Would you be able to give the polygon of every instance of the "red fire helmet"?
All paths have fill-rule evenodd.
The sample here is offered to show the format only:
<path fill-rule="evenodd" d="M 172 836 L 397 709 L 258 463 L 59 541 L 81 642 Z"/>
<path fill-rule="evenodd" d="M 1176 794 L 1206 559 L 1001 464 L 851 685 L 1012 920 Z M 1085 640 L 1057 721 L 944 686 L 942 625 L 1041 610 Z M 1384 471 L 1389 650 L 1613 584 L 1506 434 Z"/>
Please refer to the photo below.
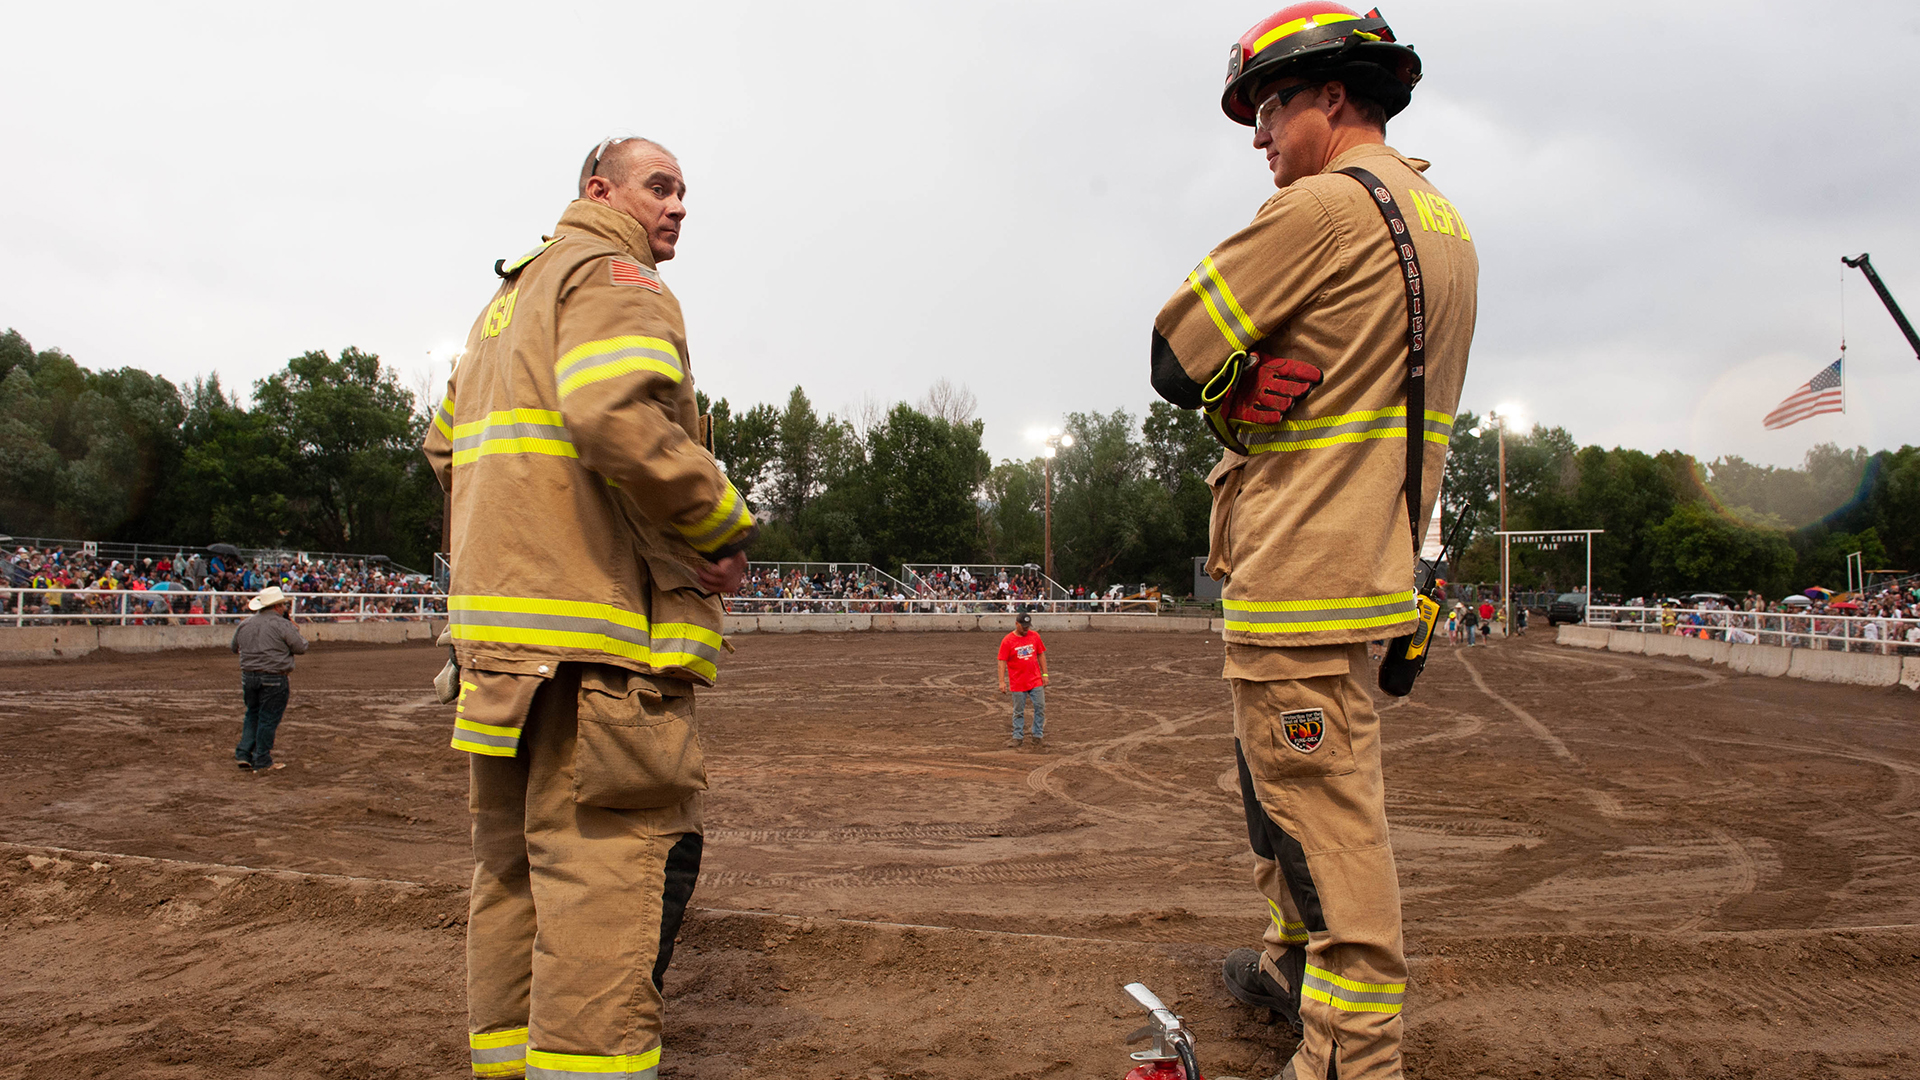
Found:
<path fill-rule="evenodd" d="M 1308 0 L 1287 6 L 1253 26 L 1233 45 L 1221 107 L 1237 123 L 1253 126 L 1257 104 L 1250 97 L 1258 85 L 1287 74 L 1341 81 L 1356 94 L 1379 103 L 1389 118 L 1405 108 L 1421 75 L 1421 61 L 1411 47 L 1399 44 L 1377 8 L 1364 15 L 1326 0 Z"/>

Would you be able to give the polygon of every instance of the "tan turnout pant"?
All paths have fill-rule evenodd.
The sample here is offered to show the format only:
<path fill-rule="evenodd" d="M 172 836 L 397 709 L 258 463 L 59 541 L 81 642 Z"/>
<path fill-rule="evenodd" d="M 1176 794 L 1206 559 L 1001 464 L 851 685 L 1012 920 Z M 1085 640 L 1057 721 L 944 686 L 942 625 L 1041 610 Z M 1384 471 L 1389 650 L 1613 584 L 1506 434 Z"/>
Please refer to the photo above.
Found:
<path fill-rule="evenodd" d="M 575 768 L 581 672 L 587 665 L 563 664 L 533 696 L 519 753 L 514 758 L 473 755 L 470 770 L 475 865 L 468 932 L 468 992 L 471 1062 L 475 1077 L 573 1078 L 654 1080 L 660 1058 L 663 1002 L 661 984 L 698 871 L 701 849 L 698 793 L 675 806 L 644 810 L 609 809 L 575 802 Z M 691 697 L 672 706 L 691 718 Z M 656 698 L 645 709 L 667 708 Z"/>
<path fill-rule="evenodd" d="M 1385 816 L 1377 715 L 1363 680 L 1372 674 L 1364 643 L 1291 649 L 1229 646 L 1228 670 L 1234 701 L 1237 764 L 1255 863 L 1255 882 L 1269 913 L 1262 968 L 1288 986 L 1299 1004 L 1304 1033 L 1293 1063 L 1298 1080 L 1397 1080 L 1402 1076 L 1400 1015 L 1406 980 L 1398 885 Z"/>

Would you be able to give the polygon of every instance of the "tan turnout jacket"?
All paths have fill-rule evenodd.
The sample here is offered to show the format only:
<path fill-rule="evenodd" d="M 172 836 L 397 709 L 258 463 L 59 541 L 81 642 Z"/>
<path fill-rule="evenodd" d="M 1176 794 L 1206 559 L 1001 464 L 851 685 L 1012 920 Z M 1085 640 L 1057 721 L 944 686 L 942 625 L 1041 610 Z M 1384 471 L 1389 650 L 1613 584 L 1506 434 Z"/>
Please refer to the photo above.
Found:
<path fill-rule="evenodd" d="M 449 621 L 462 679 L 454 746 L 471 752 L 513 757 L 533 692 L 562 660 L 607 664 L 655 676 L 668 695 L 690 692 L 684 681 L 712 685 L 722 644 L 720 600 L 697 590 L 696 569 L 744 548 L 756 529 L 745 502 L 698 439 L 699 425 L 680 309 L 655 268 L 644 229 L 629 214 L 581 199 L 568 206 L 551 239 L 499 270 L 504 280 L 475 323 L 425 443 L 425 451 L 451 500 Z"/>
<path fill-rule="evenodd" d="M 1424 279 L 1426 351 L 1424 522 L 1437 496 L 1475 322 L 1477 261 L 1468 224 L 1422 174 L 1427 167 L 1381 144 L 1347 150 L 1321 174 L 1303 178 L 1273 195 L 1250 223 L 1202 260 L 1156 318 L 1152 363 L 1155 388 L 1185 409 L 1202 407 L 1202 387 L 1245 349 L 1308 362 L 1322 368 L 1325 379 L 1279 424 L 1235 427 L 1248 456 L 1227 452 L 1208 478 L 1215 492 L 1208 572 L 1222 580 L 1228 643 L 1274 646 L 1322 645 L 1386 638 L 1410 631 L 1414 620 L 1415 551 L 1404 498 L 1407 311 L 1401 268 L 1388 229 L 1363 184 L 1334 170 L 1356 165 L 1375 174 L 1390 188 L 1411 231 Z"/>

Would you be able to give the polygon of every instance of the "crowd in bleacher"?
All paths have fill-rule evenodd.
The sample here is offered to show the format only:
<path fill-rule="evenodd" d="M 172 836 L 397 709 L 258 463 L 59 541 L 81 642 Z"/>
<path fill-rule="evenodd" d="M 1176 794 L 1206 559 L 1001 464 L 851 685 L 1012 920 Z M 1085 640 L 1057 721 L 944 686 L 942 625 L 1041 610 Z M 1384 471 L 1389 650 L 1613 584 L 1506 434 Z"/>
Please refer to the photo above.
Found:
<path fill-rule="evenodd" d="M 1764 644 L 1829 650 L 1920 656 L 1920 585 L 1910 580 L 1837 596 L 1821 588 L 1773 601 L 1751 592 L 1739 600 L 1705 597 L 1649 602 L 1639 597 L 1626 602 L 1626 608 L 1659 608 L 1658 625 L 1663 633 L 1744 644 Z M 1654 616 L 1645 615 L 1639 620 L 1651 626 Z"/>
<path fill-rule="evenodd" d="M 304 558 L 291 553 L 243 559 L 200 550 L 117 558 L 86 548 L 18 546 L 0 565 L 8 586 L 25 591 L 10 595 L 3 611 L 27 622 L 55 621 L 210 624 L 216 616 L 245 616 L 247 599 L 270 584 L 296 596 L 296 618 L 339 620 L 399 618 L 412 612 L 445 610 L 443 601 L 420 599 L 438 593 L 431 580 L 368 557 Z"/>
<path fill-rule="evenodd" d="M 726 599 L 727 610 L 734 613 L 881 612 L 905 610 L 906 596 L 899 583 L 883 576 L 864 564 L 817 567 L 751 563 L 738 591 Z"/>

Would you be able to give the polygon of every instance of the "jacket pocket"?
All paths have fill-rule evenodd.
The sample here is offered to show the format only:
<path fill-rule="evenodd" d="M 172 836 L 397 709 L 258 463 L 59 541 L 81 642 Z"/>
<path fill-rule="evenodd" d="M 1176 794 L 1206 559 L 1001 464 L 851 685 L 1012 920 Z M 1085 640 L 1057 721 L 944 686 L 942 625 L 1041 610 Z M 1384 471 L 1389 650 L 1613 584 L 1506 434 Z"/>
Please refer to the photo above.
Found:
<path fill-rule="evenodd" d="M 581 676 L 573 770 L 574 801 L 581 804 L 612 809 L 650 809 L 674 806 L 709 786 L 695 723 L 691 694 L 667 695 L 646 675 L 606 665 L 585 665 Z"/>
<path fill-rule="evenodd" d="M 1213 494 L 1210 524 L 1209 554 L 1204 569 L 1214 580 L 1224 580 L 1230 576 L 1233 568 L 1230 531 L 1232 514 L 1240 489 L 1248 457 L 1228 451 L 1206 477 Z"/>
<path fill-rule="evenodd" d="M 720 597 L 702 593 L 691 570 L 679 561 L 649 553 L 644 556 L 650 579 L 649 601 L 652 666 L 671 677 L 689 679 L 705 685 L 713 685 L 717 678 L 717 665 L 725 647 L 720 632 L 723 617 Z"/>

